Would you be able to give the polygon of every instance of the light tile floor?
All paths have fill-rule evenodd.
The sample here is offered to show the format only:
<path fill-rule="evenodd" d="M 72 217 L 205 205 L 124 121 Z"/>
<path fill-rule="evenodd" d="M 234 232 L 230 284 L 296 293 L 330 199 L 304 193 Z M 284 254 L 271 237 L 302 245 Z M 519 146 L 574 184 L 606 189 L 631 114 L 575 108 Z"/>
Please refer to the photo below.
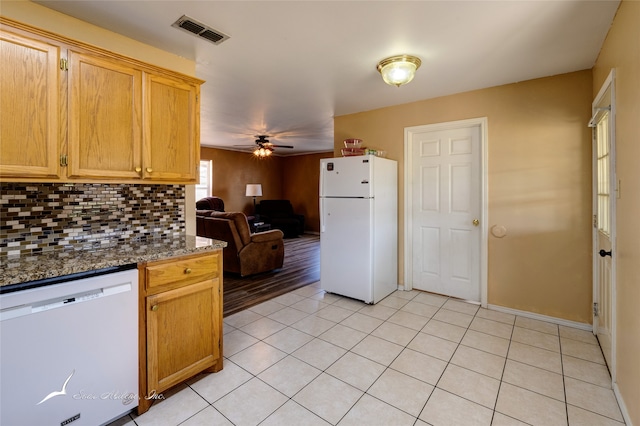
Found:
<path fill-rule="evenodd" d="M 374 306 L 323 292 L 315 283 L 224 319 L 224 370 L 215 374 L 203 374 L 164 394 L 165 400 L 157 402 L 142 416 L 130 415 L 116 422 L 120 425 L 341 425 L 545 425 L 623 425 L 623 418 L 611 388 L 609 375 L 596 339 L 590 332 L 481 308 L 477 305 L 418 291 L 396 292 Z"/>

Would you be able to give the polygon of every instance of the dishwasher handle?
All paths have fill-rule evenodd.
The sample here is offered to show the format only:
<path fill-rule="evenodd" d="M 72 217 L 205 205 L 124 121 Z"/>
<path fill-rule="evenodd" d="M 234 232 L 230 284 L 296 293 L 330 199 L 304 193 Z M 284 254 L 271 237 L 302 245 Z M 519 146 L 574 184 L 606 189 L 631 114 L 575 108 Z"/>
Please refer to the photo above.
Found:
<path fill-rule="evenodd" d="M 24 304 L 10 307 L 0 310 L 0 321 L 4 321 L 22 316 L 43 312 L 53 309 L 61 308 L 98 299 L 103 297 L 107 297 L 129 291 L 133 288 L 131 283 L 125 283 L 105 288 L 101 288 L 85 292 L 81 292 L 62 296 L 51 299 L 36 302 L 29 304 Z"/>

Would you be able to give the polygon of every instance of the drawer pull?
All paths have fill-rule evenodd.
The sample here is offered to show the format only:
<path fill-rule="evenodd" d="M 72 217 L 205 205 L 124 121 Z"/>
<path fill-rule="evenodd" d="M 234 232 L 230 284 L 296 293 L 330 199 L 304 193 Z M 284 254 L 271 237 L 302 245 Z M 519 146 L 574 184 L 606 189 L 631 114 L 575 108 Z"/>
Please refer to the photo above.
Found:
<path fill-rule="evenodd" d="M 193 271 L 189 268 L 187 268 L 184 270 L 184 274 L 189 274 Z"/>
<path fill-rule="evenodd" d="M 158 305 L 153 305 L 151 308 L 151 310 L 155 312 L 156 311 L 158 310 Z"/>

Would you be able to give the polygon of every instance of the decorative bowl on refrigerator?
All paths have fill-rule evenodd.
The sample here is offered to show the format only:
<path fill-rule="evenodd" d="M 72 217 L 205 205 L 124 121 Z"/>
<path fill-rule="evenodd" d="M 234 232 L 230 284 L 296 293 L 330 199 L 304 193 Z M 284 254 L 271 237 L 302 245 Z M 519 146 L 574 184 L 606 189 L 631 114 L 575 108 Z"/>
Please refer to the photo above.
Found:
<path fill-rule="evenodd" d="M 362 139 L 345 139 L 344 142 L 345 148 L 360 148 L 362 143 Z"/>

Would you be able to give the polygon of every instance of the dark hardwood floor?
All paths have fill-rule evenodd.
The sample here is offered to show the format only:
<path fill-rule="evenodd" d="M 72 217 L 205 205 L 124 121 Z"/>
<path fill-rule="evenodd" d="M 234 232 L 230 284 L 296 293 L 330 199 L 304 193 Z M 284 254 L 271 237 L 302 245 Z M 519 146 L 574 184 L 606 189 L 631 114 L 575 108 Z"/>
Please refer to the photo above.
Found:
<path fill-rule="evenodd" d="M 237 275 L 225 273 L 223 284 L 223 316 L 227 316 L 296 289 L 320 281 L 320 240 L 318 235 L 305 234 L 298 238 L 284 239 L 285 253 L 283 268 L 273 271 L 242 278 Z"/>

